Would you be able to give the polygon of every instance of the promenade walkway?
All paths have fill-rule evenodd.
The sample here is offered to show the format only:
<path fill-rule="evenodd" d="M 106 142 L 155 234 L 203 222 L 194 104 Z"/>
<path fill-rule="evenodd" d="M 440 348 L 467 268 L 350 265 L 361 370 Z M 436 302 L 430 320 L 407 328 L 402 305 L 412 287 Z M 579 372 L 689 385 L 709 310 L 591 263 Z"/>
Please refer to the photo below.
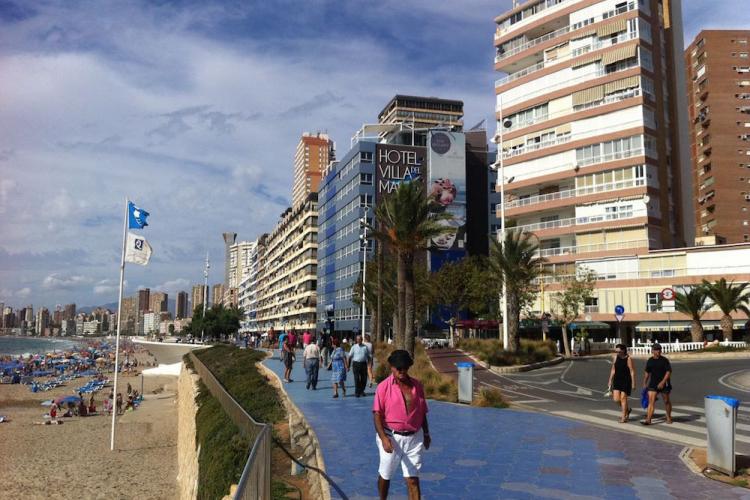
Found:
<path fill-rule="evenodd" d="M 433 445 L 426 454 L 421 476 L 423 497 L 427 499 L 593 499 L 597 498 L 686 499 L 750 499 L 750 490 L 728 486 L 694 475 L 679 460 L 680 446 L 651 440 L 543 414 L 507 409 L 477 408 L 431 400 L 429 416 Z M 331 399 L 330 372 L 322 370 L 317 391 L 306 391 L 302 366 L 299 360 L 293 368 L 293 383 L 283 384 L 289 395 L 305 415 L 319 438 L 327 471 L 350 499 L 377 499 L 376 485 L 378 458 L 371 412 L 373 389 L 369 389 L 366 398 L 354 398 L 352 385 L 346 398 Z M 392 481 L 390 499 L 407 498 L 402 479 Z M 281 377 L 284 368 L 276 356 L 263 361 L 266 365 Z"/>

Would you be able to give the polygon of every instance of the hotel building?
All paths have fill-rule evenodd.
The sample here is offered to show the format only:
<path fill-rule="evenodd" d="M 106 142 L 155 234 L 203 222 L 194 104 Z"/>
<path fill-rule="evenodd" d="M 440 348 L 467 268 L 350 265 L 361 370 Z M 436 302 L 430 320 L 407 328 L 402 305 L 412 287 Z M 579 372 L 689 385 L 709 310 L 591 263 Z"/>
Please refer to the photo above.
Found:
<path fill-rule="evenodd" d="M 692 163 L 694 182 L 696 242 L 738 243 L 750 241 L 750 30 L 704 30 L 699 33 L 685 52 Z"/>
<path fill-rule="evenodd" d="M 541 252 L 552 272 L 571 272 L 584 259 L 645 254 L 651 249 L 682 247 L 693 235 L 689 166 L 680 5 L 676 0 L 531 0 L 497 17 L 495 70 L 505 75 L 496 81 L 498 133 L 495 138 L 504 164 L 506 225 L 519 227 L 538 236 Z"/>

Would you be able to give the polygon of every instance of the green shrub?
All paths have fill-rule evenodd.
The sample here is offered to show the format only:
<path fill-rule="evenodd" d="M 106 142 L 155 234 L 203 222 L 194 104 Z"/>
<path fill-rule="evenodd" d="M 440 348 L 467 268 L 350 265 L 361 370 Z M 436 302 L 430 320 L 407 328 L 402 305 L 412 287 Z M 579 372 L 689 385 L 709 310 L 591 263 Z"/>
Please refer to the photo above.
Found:
<path fill-rule="evenodd" d="M 481 407 L 507 408 L 508 406 L 504 399 L 500 390 L 495 388 L 481 388 L 479 395 L 474 404 Z"/>
<path fill-rule="evenodd" d="M 516 353 L 504 350 L 500 341 L 492 339 L 461 339 L 458 345 L 460 349 L 470 353 L 482 361 L 486 362 L 493 366 L 504 366 L 523 365 L 547 361 L 553 359 L 557 356 L 556 346 L 552 340 L 544 341 L 521 339 L 521 349 Z"/>
<path fill-rule="evenodd" d="M 458 388 L 456 382 L 452 377 L 439 373 L 433 368 L 422 344 L 417 342 L 415 349 L 415 356 L 414 365 L 409 369 L 409 374 L 420 381 L 423 385 L 426 397 L 432 399 L 453 402 L 457 401 Z M 392 344 L 379 344 L 374 348 L 377 361 L 374 376 L 377 383 L 383 380 L 391 374 L 387 359 L 390 354 L 395 348 Z"/>

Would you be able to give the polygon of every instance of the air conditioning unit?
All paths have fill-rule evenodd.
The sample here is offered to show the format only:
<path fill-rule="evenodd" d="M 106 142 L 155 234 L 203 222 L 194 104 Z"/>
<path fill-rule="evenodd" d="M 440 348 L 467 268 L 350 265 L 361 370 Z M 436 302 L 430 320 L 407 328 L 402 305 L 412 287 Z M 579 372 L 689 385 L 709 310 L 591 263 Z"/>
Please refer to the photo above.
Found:
<path fill-rule="evenodd" d="M 745 196 L 744 194 L 744 198 L 746 201 L 750 201 L 750 194 L 746 194 Z"/>

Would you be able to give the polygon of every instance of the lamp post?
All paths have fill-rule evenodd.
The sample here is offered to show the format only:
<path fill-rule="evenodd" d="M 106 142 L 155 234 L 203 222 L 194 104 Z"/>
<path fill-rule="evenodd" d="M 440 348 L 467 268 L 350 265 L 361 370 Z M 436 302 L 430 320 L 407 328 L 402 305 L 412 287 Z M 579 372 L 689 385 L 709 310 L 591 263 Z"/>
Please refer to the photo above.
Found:
<path fill-rule="evenodd" d="M 501 250 L 504 254 L 506 237 L 505 230 L 505 185 L 506 181 L 504 173 L 503 144 L 503 129 L 512 127 L 512 122 L 508 119 L 504 119 L 502 115 L 502 93 L 498 97 L 498 108 L 500 115 L 499 121 L 500 125 L 497 132 L 495 139 L 496 144 L 498 144 L 497 161 L 492 165 L 498 172 L 497 184 L 500 189 L 500 232 L 499 237 L 501 246 Z M 510 350 L 509 341 L 507 310 L 507 287 L 505 278 L 503 276 L 502 285 L 501 308 L 503 325 L 502 329 L 503 335 L 503 347 L 505 351 Z"/>
<path fill-rule="evenodd" d="M 363 265 L 361 303 L 361 331 L 364 341 L 365 329 L 366 306 L 365 299 L 366 273 L 367 265 L 367 249 L 368 245 L 367 238 L 367 214 L 369 210 L 369 206 L 365 206 L 363 216 L 360 220 L 360 224 L 363 229 L 363 234 L 360 235 L 360 239 L 362 243 L 363 251 L 363 258 L 362 256 Z"/>
<path fill-rule="evenodd" d="M 204 340 L 205 322 L 206 311 L 208 296 L 208 273 L 210 266 L 209 259 L 209 255 L 207 251 L 204 270 L 204 279 L 203 302 L 203 313 L 201 325 L 201 344 Z"/>

